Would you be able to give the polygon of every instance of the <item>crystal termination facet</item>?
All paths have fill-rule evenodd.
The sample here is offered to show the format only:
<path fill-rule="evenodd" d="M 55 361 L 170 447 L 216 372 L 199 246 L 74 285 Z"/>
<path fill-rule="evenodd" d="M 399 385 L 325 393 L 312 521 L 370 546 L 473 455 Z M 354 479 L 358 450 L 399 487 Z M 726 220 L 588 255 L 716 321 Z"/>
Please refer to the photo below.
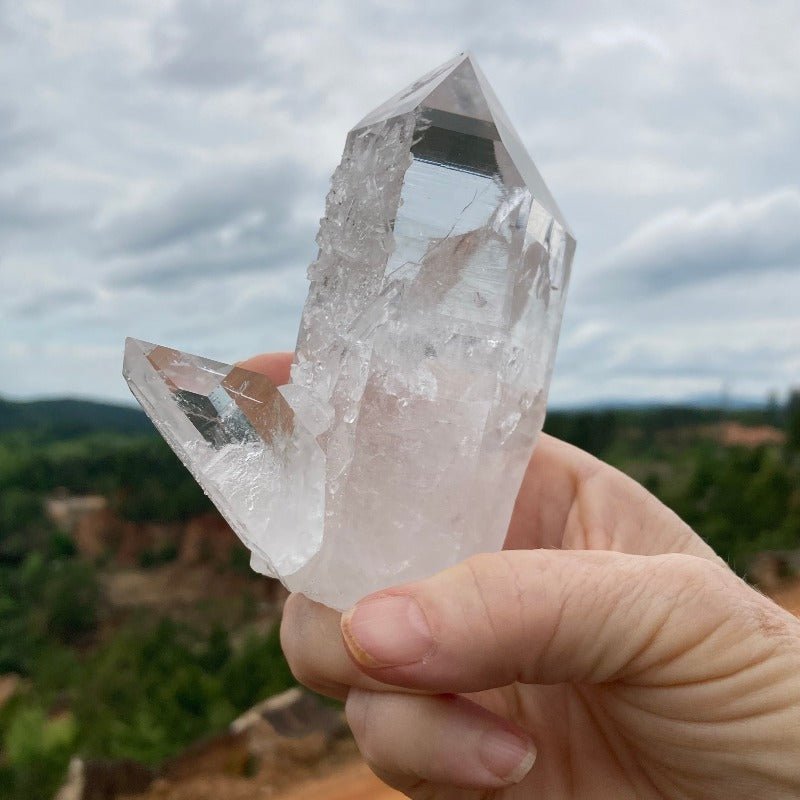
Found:
<path fill-rule="evenodd" d="M 137 399 L 252 553 L 253 569 L 280 579 L 288 588 L 341 610 L 369 592 L 432 574 L 473 554 L 501 548 L 519 486 L 542 424 L 575 242 L 555 202 L 473 58 L 463 54 L 430 73 L 369 114 L 348 133 L 342 161 L 335 171 L 318 237 L 319 255 L 308 271 L 310 282 L 289 385 L 276 387 L 265 376 L 159 346 L 128 339 L 123 373 Z"/>

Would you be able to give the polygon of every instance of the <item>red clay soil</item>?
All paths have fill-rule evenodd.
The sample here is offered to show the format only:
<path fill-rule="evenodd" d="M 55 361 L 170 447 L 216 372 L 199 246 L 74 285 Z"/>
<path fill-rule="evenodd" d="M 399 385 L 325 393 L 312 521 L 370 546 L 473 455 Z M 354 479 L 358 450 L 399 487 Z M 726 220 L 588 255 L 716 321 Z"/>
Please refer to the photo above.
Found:
<path fill-rule="evenodd" d="M 708 429 L 717 440 L 725 446 L 756 447 L 764 445 L 782 445 L 785 441 L 785 433 L 779 429 L 769 425 L 753 426 L 744 425 L 737 422 L 724 422 Z"/>
<path fill-rule="evenodd" d="M 406 796 L 389 788 L 378 779 L 374 775 L 366 765 L 360 762 L 355 762 L 324 778 L 303 783 L 284 793 L 277 796 L 275 800 L 399 800 Z"/>
<path fill-rule="evenodd" d="M 257 777 L 250 778 L 221 774 L 186 776 L 175 779 L 159 779 L 144 794 L 124 795 L 118 800 L 399 800 L 405 796 L 384 785 L 360 759 L 353 748 L 344 748 L 350 751 L 347 757 L 335 764 L 308 765 L 305 769 L 292 769 L 292 775 L 281 775 L 277 781 Z"/>

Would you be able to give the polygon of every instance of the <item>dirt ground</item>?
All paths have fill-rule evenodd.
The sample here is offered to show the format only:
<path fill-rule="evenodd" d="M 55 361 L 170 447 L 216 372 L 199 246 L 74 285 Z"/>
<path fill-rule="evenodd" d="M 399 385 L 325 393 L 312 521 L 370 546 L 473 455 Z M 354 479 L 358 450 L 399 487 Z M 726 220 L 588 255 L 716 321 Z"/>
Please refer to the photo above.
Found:
<path fill-rule="evenodd" d="M 391 789 L 376 778 L 366 765 L 360 762 L 356 762 L 325 778 L 305 783 L 277 796 L 276 800 L 399 800 L 405 796 Z"/>

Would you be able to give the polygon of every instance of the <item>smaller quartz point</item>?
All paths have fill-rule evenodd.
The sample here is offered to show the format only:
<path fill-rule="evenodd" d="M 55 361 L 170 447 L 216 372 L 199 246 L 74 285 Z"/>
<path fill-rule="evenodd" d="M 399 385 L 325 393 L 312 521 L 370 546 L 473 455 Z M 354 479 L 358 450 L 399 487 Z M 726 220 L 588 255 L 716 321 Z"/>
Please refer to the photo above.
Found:
<path fill-rule="evenodd" d="M 552 196 L 473 58 L 462 54 L 423 77 L 366 116 L 348 135 L 341 163 L 335 173 L 317 240 L 320 254 L 308 270 L 310 289 L 303 313 L 289 385 L 277 387 L 262 375 L 151 344 L 128 339 L 123 372 L 132 390 L 158 428 L 251 551 L 253 568 L 333 608 L 344 609 L 369 592 L 432 574 L 471 555 L 501 548 L 520 484 L 542 425 L 575 241 Z"/>
<path fill-rule="evenodd" d="M 259 571 L 274 577 L 294 571 L 311 558 L 321 547 L 325 470 L 324 456 L 313 435 L 299 421 L 279 389 L 265 375 L 133 339 L 126 340 L 125 374 L 134 394 L 166 440 L 209 495 L 250 551 Z"/>

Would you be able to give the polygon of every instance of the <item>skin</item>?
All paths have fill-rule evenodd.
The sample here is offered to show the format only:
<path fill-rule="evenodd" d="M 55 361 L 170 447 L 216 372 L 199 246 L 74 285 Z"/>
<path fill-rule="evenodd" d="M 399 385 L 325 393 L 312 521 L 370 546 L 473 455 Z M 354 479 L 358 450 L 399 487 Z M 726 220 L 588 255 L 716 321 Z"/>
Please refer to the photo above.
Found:
<path fill-rule="evenodd" d="M 383 780 L 413 798 L 536 798 L 540 800 L 648 798 L 751 800 L 800 797 L 800 622 L 740 580 L 691 529 L 636 482 L 584 452 L 543 435 L 523 481 L 503 552 L 478 556 L 423 581 L 391 588 L 365 599 L 344 615 L 293 594 L 286 603 L 281 632 L 284 650 L 297 679 L 318 692 L 345 700 L 348 719 L 364 758 Z M 289 354 L 272 354 L 243 363 L 280 383 L 288 380 Z"/>

